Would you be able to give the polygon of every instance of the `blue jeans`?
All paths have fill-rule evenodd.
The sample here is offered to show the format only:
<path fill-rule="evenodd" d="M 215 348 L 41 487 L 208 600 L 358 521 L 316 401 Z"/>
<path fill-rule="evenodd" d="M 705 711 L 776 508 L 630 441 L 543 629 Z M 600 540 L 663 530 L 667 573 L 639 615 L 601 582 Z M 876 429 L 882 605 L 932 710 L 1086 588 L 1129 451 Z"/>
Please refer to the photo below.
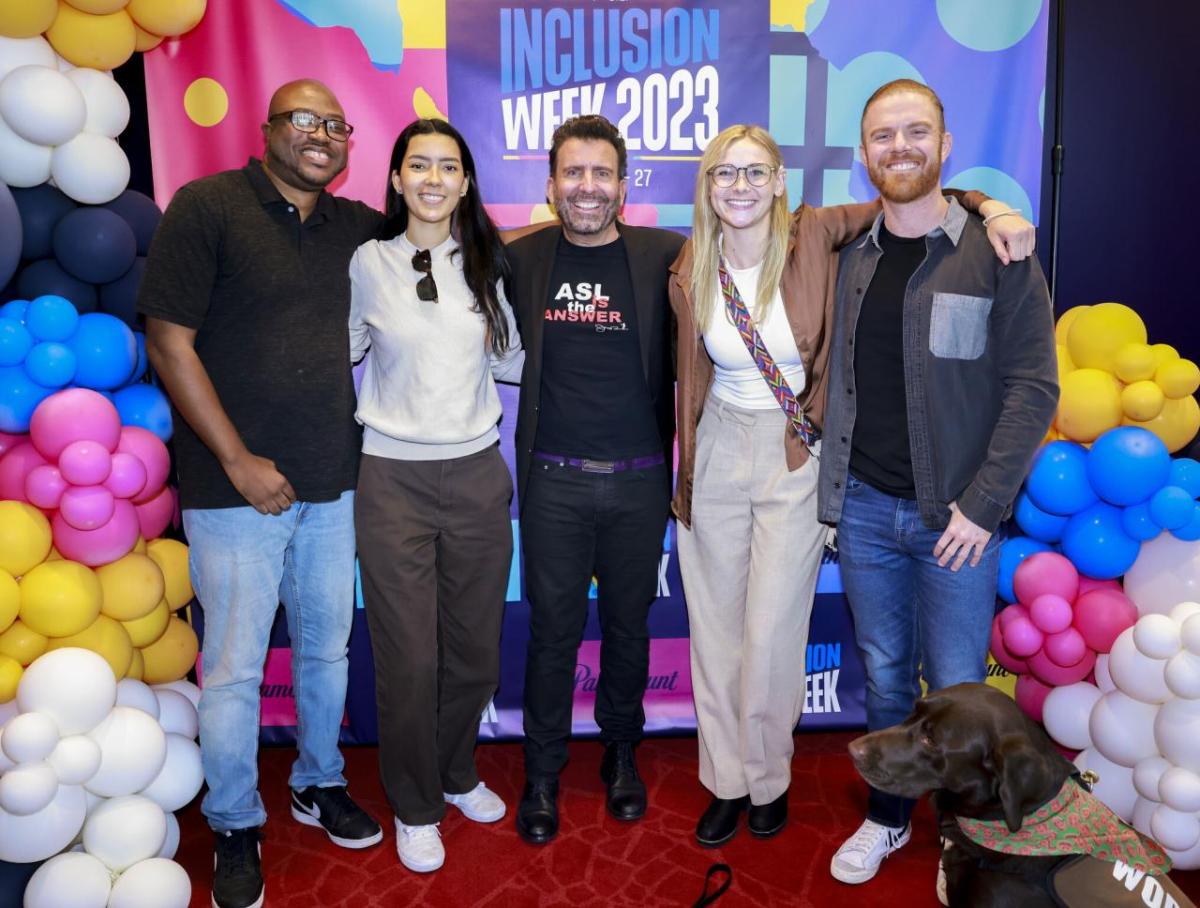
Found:
<path fill-rule="evenodd" d="M 198 711 L 202 762 L 209 789 L 201 805 L 212 829 L 219 831 L 261 826 L 267 816 L 257 789 L 257 756 L 260 710 L 260 688 L 271 628 L 280 602 L 284 604 L 292 649 L 292 673 L 297 712 L 298 756 L 288 781 L 292 788 L 345 786 L 338 743 L 347 690 L 347 644 L 353 615 L 355 542 L 352 491 L 329 503 L 296 503 L 280 516 L 262 515 L 251 507 L 184 510 L 183 520 L 190 547 L 190 577 L 204 613 L 203 689 Z"/>
<path fill-rule="evenodd" d="M 963 682 L 983 682 L 995 606 L 1000 537 L 993 533 L 976 568 L 966 564 L 957 572 L 938 566 L 933 550 L 943 531 L 922 525 L 917 501 L 893 498 L 848 474 L 845 500 L 837 534 L 841 576 L 855 624 L 856 641 L 864 661 L 867 682 L 866 711 L 869 731 L 889 727 L 906 719 L 920 695 L 920 676 L 934 690 Z M 868 817 L 887 826 L 903 827 L 908 821 L 914 802 L 871 789 Z"/>

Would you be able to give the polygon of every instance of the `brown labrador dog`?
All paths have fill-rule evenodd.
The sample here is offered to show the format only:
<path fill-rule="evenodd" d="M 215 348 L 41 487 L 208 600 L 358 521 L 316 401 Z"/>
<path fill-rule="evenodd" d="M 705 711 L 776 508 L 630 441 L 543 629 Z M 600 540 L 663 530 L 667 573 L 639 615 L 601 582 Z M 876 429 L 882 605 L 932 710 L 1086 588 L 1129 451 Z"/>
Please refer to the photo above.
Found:
<path fill-rule="evenodd" d="M 1053 895 L 1052 874 L 1068 870 L 1073 857 L 1009 855 L 987 849 L 967 838 L 959 829 L 955 816 L 1004 822 L 1012 833 L 1020 829 L 1024 818 L 1055 796 L 1076 767 L 1060 754 L 1042 728 L 1027 717 L 1006 694 L 982 684 L 961 684 L 932 693 L 917 703 L 910 717 L 899 725 L 857 738 L 848 746 L 856 768 L 869 783 L 882 791 L 914 799 L 932 791 L 942 837 L 952 844 L 943 854 L 950 908 L 1059 908 L 1076 903 Z M 1152 882 L 1146 885 L 1178 893 L 1180 906 L 1191 904 L 1173 884 Z M 1118 894 L 1137 898 L 1132 890 Z M 1081 904 L 1101 905 L 1090 898 Z M 1172 904 L 1159 896 L 1158 905 Z"/>

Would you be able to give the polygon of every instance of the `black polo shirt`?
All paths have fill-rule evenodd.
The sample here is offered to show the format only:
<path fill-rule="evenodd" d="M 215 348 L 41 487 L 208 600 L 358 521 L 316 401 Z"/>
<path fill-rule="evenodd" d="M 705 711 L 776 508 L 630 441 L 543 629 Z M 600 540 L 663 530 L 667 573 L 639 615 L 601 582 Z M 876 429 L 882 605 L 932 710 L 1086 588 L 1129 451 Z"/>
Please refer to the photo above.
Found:
<path fill-rule="evenodd" d="M 362 203 L 322 193 L 313 213 L 302 223 L 295 207 L 282 197 L 255 158 L 246 167 L 209 176 L 185 185 L 175 194 L 154 236 L 140 289 L 138 308 L 143 314 L 198 330 L 194 346 L 226 411 L 251 453 L 272 459 L 303 502 L 331 501 L 355 485 L 361 432 L 354 420 L 355 396 L 349 362 L 348 322 L 350 295 L 348 264 L 358 245 L 374 236 L 382 215 Z M 222 508 L 248 505 L 227 478 L 216 457 L 176 413 L 174 442 L 182 508 Z"/>

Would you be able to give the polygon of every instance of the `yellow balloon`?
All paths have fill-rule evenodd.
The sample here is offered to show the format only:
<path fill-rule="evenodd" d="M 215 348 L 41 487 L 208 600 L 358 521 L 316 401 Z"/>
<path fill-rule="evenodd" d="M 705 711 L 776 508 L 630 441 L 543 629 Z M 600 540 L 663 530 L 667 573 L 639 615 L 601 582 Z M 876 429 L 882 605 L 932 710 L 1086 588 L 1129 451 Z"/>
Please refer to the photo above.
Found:
<path fill-rule="evenodd" d="M 139 534 L 137 541 L 132 550 L 135 553 L 144 555 L 147 554 L 147 544 L 145 539 Z"/>
<path fill-rule="evenodd" d="M 195 664 L 199 648 L 197 637 L 191 626 L 178 617 L 171 617 L 166 632 L 154 643 L 147 647 L 142 648 L 144 663 L 143 681 L 148 684 L 165 683 L 183 678 Z"/>
<path fill-rule="evenodd" d="M 14 577 L 7 571 L 0 569 L 0 632 L 6 630 L 17 619 L 20 605 L 20 588 Z"/>
<path fill-rule="evenodd" d="M 148 556 L 131 552 L 116 561 L 95 569 L 103 594 L 101 612 L 114 619 L 123 622 L 140 618 L 150 613 L 164 596 L 165 585 L 162 572 L 156 563 Z"/>
<path fill-rule="evenodd" d="M 3 0 L 0 4 L 0 36 L 22 39 L 38 36 L 51 26 L 58 11 L 58 0 Z"/>
<path fill-rule="evenodd" d="M 92 624 L 80 632 L 70 636 L 50 639 L 48 645 L 48 651 L 66 647 L 78 647 L 90 650 L 101 656 L 109 664 L 118 681 L 125 677 L 132 659 L 133 645 L 127 632 L 120 623 L 104 615 L 99 615 Z"/>
<path fill-rule="evenodd" d="M 17 620 L 7 630 L 0 634 L 0 655 L 9 657 L 16 660 L 21 666 L 27 666 L 44 653 L 47 649 L 48 639 Z"/>
<path fill-rule="evenodd" d="M 1060 383 L 1065 375 L 1074 370 L 1074 363 L 1071 361 L 1068 349 L 1062 344 L 1056 345 L 1057 367 L 1058 375 Z"/>
<path fill-rule="evenodd" d="M 1123 346 L 1116 352 L 1114 359 L 1114 371 L 1118 378 L 1125 383 L 1132 383 L 1152 379 L 1157 365 L 1157 359 L 1151 347 L 1147 344 L 1130 343 Z"/>
<path fill-rule="evenodd" d="M 105 15 L 93 15 L 74 8 L 62 0 L 57 17 L 46 33 L 46 38 L 60 55 L 76 66 L 104 70 L 114 69 L 129 60 L 135 50 L 136 36 L 133 22 L 125 10 Z"/>
<path fill-rule="evenodd" d="M 96 15 L 102 15 L 114 13 L 125 8 L 130 0 L 64 0 L 71 6 L 79 11 Z"/>
<path fill-rule="evenodd" d="M 1200 407 L 1194 397 L 1189 396 L 1177 399 L 1167 399 L 1159 416 L 1147 421 L 1136 421 L 1126 417 L 1123 424 L 1139 426 L 1153 432 L 1164 442 L 1170 452 L 1174 453 L 1188 445 L 1200 430 Z"/>
<path fill-rule="evenodd" d="M 1167 398 L 1176 399 L 1191 395 L 1200 387 L 1200 370 L 1192 360 L 1182 359 L 1176 359 L 1162 363 L 1155 372 L 1154 380 L 1161 388 Z"/>
<path fill-rule="evenodd" d="M 19 662 L 8 656 L 0 655 L 0 704 L 8 702 L 15 698 L 20 680 L 24 670 Z"/>
<path fill-rule="evenodd" d="M 142 29 L 135 21 L 136 42 L 135 45 L 135 51 L 143 53 L 152 50 L 161 44 L 164 40 L 163 36 L 155 35 Z"/>
<path fill-rule="evenodd" d="M 48 561 L 64 560 L 62 555 L 56 548 L 52 546 L 50 552 L 45 560 Z"/>
<path fill-rule="evenodd" d="M 1075 318 L 1067 333 L 1067 344 L 1073 361 L 1078 368 L 1095 368 L 1115 372 L 1115 358 L 1117 351 L 1129 343 L 1145 344 L 1147 339 L 1146 327 L 1138 314 L 1127 306 L 1109 302 L 1092 306 Z"/>
<path fill-rule="evenodd" d="M 171 614 L 165 598 L 157 604 L 148 614 L 134 620 L 122 622 L 132 641 L 134 646 L 140 648 L 150 645 L 160 638 L 166 630 Z"/>
<path fill-rule="evenodd" d="M 51 637 L 63 637 L 78 633 L 93 623 L 100 612 L 102 601 L 101 585 L 94 572 L 88 566 L 72 561 L 62 560 L 39 565 L 27 573 L 20 582 L 21 594 L 20 620 L 39 633 Z"/>
<path fill-rule="evenodd" d="M 9 500 L 0 502 L 0 568 L 18 578 L 35 566 L 45 561 L 51 547 L 51 531 L 49 522 L 40 510 L 23 502 Z"/>
<path fill-rule="evenodd" d="M 188 604 L 194 596 L 189 573 L 188 546 L 175 540 L 161 538 L 150 541 L 147 545 L 147 554 L 160 568 L 165 581 L 165 597 L 171 609 L 176 610 Z"/>
<path fill-rule="evenodd" d="M 126 673 L 126 678 L 142 681 L 144 673 L 144 658 L 140 649 L 134 648 L 132 654 L 130 665 Z"/>
<path fill-rule="evenodd" d="M 1091 308 L 1090 306 L 1075 306 L 1063 313 L 1058 320 L 1055 330 L 1056 343 L 1065 346 L 1067 343 L 1067 336 L 1072 324 L 1081 313 Z"/>
<path fill-rule="evenodd" d="M 1143 421 L 1151 419 L 1159 415 L 1166 399 L 1161 388 L 1153 381 L 1143 380 L 1132 383 L 1126 386 L 1121 393 L 1122 408 L 1126 417 L 1136 420 Z"/>
<path fill-rule="evenodd" d="M 1060 397 L 1057 414 L 1056 427 L 1064 437 L 1079 442 L 1090 442 L 1106 431 L 1120 424 L 1123 415 L 1121 397 L 1121 386 L 1115 377 L 1103 370 L 1092 368 L 1079 368 L 1065 376 L 1060 383 Z"/>
<path fill-rule="evenodd" d="M 1170 345 L 1163 343 L 1151 345 L 1151 349 L 1155 356 L 1155 368 L 1166 362 L 1181 358 L 1178 351 Z"/>
<path fill-rule="evenodd" d="M 203 17 L 206 7 L 206 0 L 130 0 L 127 10 L 132 19 L 144 30 L 155 35 L 169 37 L 181 35 L 195 27 Z"/>

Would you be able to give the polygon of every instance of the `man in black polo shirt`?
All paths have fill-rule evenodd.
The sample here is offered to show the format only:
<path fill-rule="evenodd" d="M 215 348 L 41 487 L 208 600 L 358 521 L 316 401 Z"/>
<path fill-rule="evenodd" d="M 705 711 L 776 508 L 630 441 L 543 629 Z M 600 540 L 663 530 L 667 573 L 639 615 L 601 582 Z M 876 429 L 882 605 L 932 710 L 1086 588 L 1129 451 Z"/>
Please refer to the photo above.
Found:
<path fill-rule="evenodd" d="M 553 136 L 547 191 L 562 224 L 524 236 L 509 246 L 516 311 L 526 352 L 516 436 L 518 484 L 527 593 L 532 611 L 524 690 L 525 763 L 527 782 L 515 822 L 524 840 L 544 844 L 558 832 L 557 777 L 567 758 L 577 654 L 587 616 L 589 580 L 596 575 L 602 638 L 595 715 L 606 749 L 601 767 L 609 812 L 618 819 L 636 820 L 646 812 L 646 792 L 634 763 L 634 747 L 642 736 L 649 655 L 648 612 L 655 595 L 669 500 L 674 419 L 667 273 L 684 240 L 679 233 L 616 223 L 627 187 L 625 146 L 618 130 L 602 116 L 580 116 L 563 123 Z"/>
<path fill-rule="evenodd" d="M 175 449 L 192 578 L 205 615 L 200 732 L 202 760 L 209 789 L 201 807 L 217 836 L 213 904 L 225 908 L 262 905 L 264 897 L 257 831 L 267 818 L 257 787 L 259 693 L 270 630 L 281 598 L 290 631 L 299 756 L 291 772 L 292 815 L 303 824 L 322 827 L 337 845 L 358 849 L 381 841 L 382 829 L 348 797 L 338 741 L 347 684 L 347 644 L 353 609 L 354 559 L 353 498 L 360 445 L 348 353 L 349 261 L 358 245 L 373 236 L 381 217 L 362 203 L 338 198 L 323 190 L 346 166 L 350 128 L 335 97 L 320 82 L 302 81 L 283 85 L 272 98 L 263 131 L 266 147 L 263 160 L 192 182 L 177 191 L 153 240 L 138 304 L 147 319 L 147 351 L 178 412 Z"/>

